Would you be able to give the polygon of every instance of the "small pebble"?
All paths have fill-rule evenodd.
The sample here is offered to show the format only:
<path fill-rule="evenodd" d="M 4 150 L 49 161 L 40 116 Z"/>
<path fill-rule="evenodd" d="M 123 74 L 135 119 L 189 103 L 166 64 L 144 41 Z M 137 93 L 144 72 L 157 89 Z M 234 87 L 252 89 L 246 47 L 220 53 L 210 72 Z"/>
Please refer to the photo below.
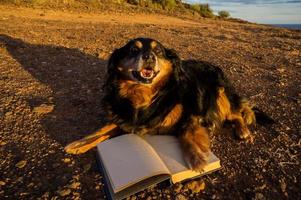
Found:
<path fill-rule="evenodd" d="M 41 104 L 41 105 L 34 108 L 33 111 L 34 112 L 38 114 L 46 114 L 52 112 L 54 109 L 54 105 Z"/>
<path fill-rule="evenodd" d="M 65 196 L 69 195 L 71 192 L 71 190 L 69 189 L 64 189 L 60 191 L 59 192 L 60 196 L 64 197 Z"/>
<path fill-rule="evenodd" d="M 69 184 L 69 188 L 74 189 L 76 189 L 80 187 L 80 182 L 76 182 L 72 183 L 70 186 Z"/>
<path fill-rule="evenodd" d="M 15 166 L 19 168 L 21 168 L 26 167 L 24 166 L 28 163 L 27 162 L 26 160 L 21 160 L 23 161 L 18 162 Z"/>
<path fill-rule="evenodd" d="M 68 163 L 72 161 L 71 160 L 70 158 L 64 158 L 63 161 L 64 163 Z"/>
<path fill-rule="evenodd" d="M 175 199 L 178 200 L 187 200 L 187 199 L 184 195 L 180 194 L 177 194 Z"/>
<path fill-rule="evenodd" d="M 177 193 L 179 193 L 181 190 L 183 186 L 182 184 L 178 183 L 174 185 L 174 191 Z"/>
<path fill-rule="evenodd" d="M 202 180 L 198 181 L 192 181 L 188 183 L 185 186 L 185 190 L 186 188 L 190 190 L 191 190 L 192 193 L 198 193 L 203 190 L 205 189 L 205 182 Z"/>

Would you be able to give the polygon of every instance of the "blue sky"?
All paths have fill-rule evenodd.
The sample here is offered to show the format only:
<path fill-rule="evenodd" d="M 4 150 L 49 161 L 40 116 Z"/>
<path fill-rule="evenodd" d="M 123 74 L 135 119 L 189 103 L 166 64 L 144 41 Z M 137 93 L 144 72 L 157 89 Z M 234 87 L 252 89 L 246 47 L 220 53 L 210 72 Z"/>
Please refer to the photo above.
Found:
<path fill-rule="evenodd" d="M 232 17 L 244 19 L 253 22 L 268 24 L 301 24 L 301 0 L 183 0 L 189 3 L 208 3 L 214 11 L 225 10 L 229 11 Z"/>

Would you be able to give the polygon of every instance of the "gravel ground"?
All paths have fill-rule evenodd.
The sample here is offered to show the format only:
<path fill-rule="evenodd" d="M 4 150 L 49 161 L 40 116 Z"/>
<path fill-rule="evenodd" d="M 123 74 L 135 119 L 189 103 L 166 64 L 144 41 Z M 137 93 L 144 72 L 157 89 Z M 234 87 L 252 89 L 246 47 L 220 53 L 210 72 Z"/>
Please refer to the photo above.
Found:
<path fill-rule="evenodd" d="M 260 25 L 211 20 L 192 21 L 160 15 L 148 14 L 133 14 L 129 16 L 125 14 L 95 14 L 0 6 L 0 187 L 0 199 L 105 199 L 102 177 L 97 168 L 95 158 L 95 150 L 79 156 L 68 155 L 63 150 L 65 145 L 90 133 L 104 124 L 100 102 L 102 94 L 101 87 L 104 78 L 107 59 L 112 51 L 134 37 L 142 36 L 155 38 L 168 47 L 176 49 L 183 59 L 200 59 L 219 65 L 230 78 L 240 93 L 250 98 L 253 103 L 276 121 L 273 125 L 265 126 L 257 125 L 251 129 L 255 138 L 254 144 L 249 144 L 235 140 L 230 128 L 226 127 L 218 133 L 212 134 L 212 150 L 221 160 L 223 168 L 219 171 L 192 182 L 176 185 L 171 187 L 162 184 L 139 193 L 130 199 L 295 199 L 301 199 L 300 145 L 301 81 L 301 32 Z"/>

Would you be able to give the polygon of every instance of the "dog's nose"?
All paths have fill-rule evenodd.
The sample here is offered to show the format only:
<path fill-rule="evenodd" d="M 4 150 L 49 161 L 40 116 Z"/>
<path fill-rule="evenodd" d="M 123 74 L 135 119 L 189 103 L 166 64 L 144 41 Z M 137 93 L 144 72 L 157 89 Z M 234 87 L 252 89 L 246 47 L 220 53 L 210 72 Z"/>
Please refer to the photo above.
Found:
<path fill-rule="evenodd" d="M 143 59 L 148 60 L 150 56 L 149 54 L 144 54 L 142 57 Z"/>
<path fill-rule="evenodd" d="M 146 53 L 142 55 L 142 58 L 145 60 L 150 61 L 154 61 L 155 59 L 153 58 L 155 58 L 153 54 L 151 53 Z"/>

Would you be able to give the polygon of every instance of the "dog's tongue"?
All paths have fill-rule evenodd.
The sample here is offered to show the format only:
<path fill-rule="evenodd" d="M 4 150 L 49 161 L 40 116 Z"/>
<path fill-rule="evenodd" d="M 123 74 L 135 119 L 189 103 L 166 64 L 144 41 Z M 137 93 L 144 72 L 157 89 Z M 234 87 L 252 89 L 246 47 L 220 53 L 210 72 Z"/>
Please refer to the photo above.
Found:
<path fill-rule="evenodd" d="M 146 78 L 148 78 L 152 77 L 153 73 L 153 70 L 151 69 L 144 68 L 146 69 L 142 69 L 141 72 L 142 76 Z"/>

